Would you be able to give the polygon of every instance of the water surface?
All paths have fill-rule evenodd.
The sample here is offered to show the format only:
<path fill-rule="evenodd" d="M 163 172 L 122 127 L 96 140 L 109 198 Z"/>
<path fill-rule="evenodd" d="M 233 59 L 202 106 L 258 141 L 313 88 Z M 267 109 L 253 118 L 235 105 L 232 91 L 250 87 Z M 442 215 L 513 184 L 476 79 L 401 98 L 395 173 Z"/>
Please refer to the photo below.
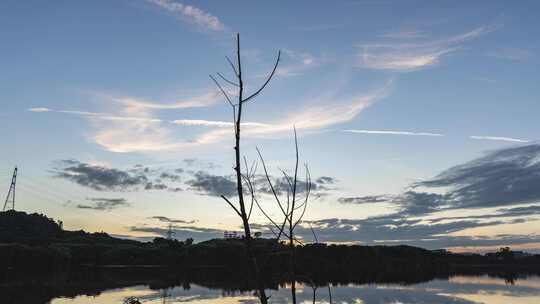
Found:
<path fill-rule="evenodd" d="M 381 284 L 347 285 L 331 286 L 332 303 L 396 304 L 401 303 L 495 303 L 535 304 L 540 303 L 540 276 L 532 276 L 515 279 L 506 279 L 487 276 L 457 276 L 446 279 L 436 279 L 428 282 L 408 285 L 398 284 Z M 143 303 L 153 304 L 162 303 L 257 303 L 257 299 L 249 292 L 208 288 L 194 284 L 165 289 L 152 289 L 146 285 L 139 285 L 123 288 L 106 290 L 97 295 L 88 296 L 80 295 L 73 298 L 58 297 L 52 300 L 50 304 L 82 304 L 93 303 L 106 304 L 121 303 L 130 296 L 136 297 Z M 290 291 L 287 286 L 282 286 L 277 290 L 269 290 L 270 303 L 290 303 Z M 297 295 L 300 303 L 312 303 L 314 288 L 308 285 L 299 284 Z M 327 285 L 315 288 L 316 303 L 329 303 L 329 294 Z"/>

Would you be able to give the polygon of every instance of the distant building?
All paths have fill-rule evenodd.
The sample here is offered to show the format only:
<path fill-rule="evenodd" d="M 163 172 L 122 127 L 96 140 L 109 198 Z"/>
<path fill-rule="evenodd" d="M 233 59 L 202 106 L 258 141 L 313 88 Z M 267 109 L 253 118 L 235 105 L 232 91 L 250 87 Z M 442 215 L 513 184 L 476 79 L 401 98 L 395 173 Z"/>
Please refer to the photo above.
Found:
<path fill-rule="evenodd" d="M 448 250 L 444 249 L 434 249 L 436 250 L 431 250 L 431 252 L 438 254 L 449 254 L 450 252 Z"/>
<path fill-rule="evenodd" d="M 236 231 L 224 231 L 224 238 L 227 239 L 235 239 L 242 238 L 243 235 L 240 233 Z"/>

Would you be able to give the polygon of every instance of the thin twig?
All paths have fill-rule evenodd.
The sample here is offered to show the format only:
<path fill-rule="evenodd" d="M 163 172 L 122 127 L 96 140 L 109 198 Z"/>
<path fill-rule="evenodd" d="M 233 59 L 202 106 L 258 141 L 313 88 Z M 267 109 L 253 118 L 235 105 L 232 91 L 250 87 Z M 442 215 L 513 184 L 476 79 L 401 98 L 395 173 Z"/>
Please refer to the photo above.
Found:
<path fill-rule="evenodd" d="M 226 82 L 230 84 L 238 87 L 239 85 L 236 83 L 235 83 L 232 81 L 223 76 L 221 73 L 217 72 L 217 75 Z"/>
<path fill-rule="evenodd" d="M 285 237 L 289 238 L 290 236 L 286 233 L 284 231 L 284 226 L 283 224 L 281 228 L 269 215 L 268 215 L 260 205 L 260 204 L 257 199 L 254 199 L 255 203 L 266 218 L 278 229 L 279 233 L 279 235 L 283 234 Z"/>
<path fill-rule="evenodd" d="M 214 81 L 214 82 L 219 89 L 220 89 L 222 93 L 225 97 L 230 105 L 234 108 L 235 106 L 232 102 L 228 95 L 216 79 L 211 75 L 208 76 Z"/>
<path fill-rule="evenodd" d="M 232 62 L 228 56 L 225 56 L 226 59 L 230 65 L 235 74 L 238 79 L 239 75 L 239 74 L 235 66 Z"/>
<path fill-rule="evenodd" d="M 281 236 L 281 234 L 286 234 L 283 232 L 284 228 L 284 224 L 280 227 L 263 209 L 257 199 L 255 193 L 254 187 L 251 180 L 247 177 L 244 175 L 242 175 L 248 187 L 252 200 L 260 210 L 267 219 L 277 228 L 278 228 L 279 234 L 276 234 L 272 229 L 271 231 L 276 235 L 278 240 Z"/>
<path fill-rule="evenodd" d="M 287 182 L 289 187 L 287 193 L 287 205 L 286 210 L 288 215 L 290 211 L 290 199 L 289 197 L 291 192 L 293 192 L 293 188 L 291 180 L 287 173 L 284 170 L 280 169 L 279 169 L 282 173 Z"/>
<path fill-rule="evenodd" d="M 294 126 L 295 147 L 295 166 L 293 183 L 292 204 L 289 218 L 290 220 L 290 227 L 291 235 L 294 228 L 294 227 L 292 223 L 293 219 L 293 215 L 295 210 L 296 198 L 297 189 L 298 177 L 298 171 L 299 157 L 298 146 L 296 129 Z"/>
<path fill-rule="evenodd" d="M 293 229 L 301 222 L 304 216 L 307 209 L 307 205 L 308 203 L 309 197 L 311 190 L 311 177 L 309 169 L 307 165 L 305 165 L 306 175 L 306 195 L 304 203 L 304 208 L 301 214 L 298 218 L 297 222 L 294 224 Z"/>
<path fill-rule="evenodd" d="M 261 153 L 259 149 L 257 147 L 256 149 L 260 159 L 263 166 L 263 169 L 265 173 L 265 176 L 268 182 L 273 195 L 281 210 L 285 217 L 289 216 L 288 215 L 288 214 L 284 209 L 277 193 L 271 181 L 269 173 L 268 173 L 266 165 Z"/>
<path fill-rule="evenodd" d="M 247 173 L 247 177 L 246 178 L 249 184 L 248 188 L 249 187 L 253 188 L 251 202 L 249 210 L 249 211 L 247 216 L 248 222 L 250 218 L 252 213 L 254 202 L 254 197 L 255 195 L 253 186 L 251 183 L 251 178 L 252 178 L 254 173 L 253 168 L 253 164 L 251 168 L 249 167 L 248 166 L 246 157 L 244 155 L 244 159 L 245 165 L 248 171 Z"/>

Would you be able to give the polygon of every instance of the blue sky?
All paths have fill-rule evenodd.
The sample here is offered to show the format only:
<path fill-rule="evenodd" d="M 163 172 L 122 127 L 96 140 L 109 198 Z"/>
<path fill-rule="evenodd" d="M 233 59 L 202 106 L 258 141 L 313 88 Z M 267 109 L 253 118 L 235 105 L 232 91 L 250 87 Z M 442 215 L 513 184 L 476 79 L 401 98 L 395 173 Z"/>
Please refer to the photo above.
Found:
<path fill-rule="evenodd" d="M 505 1 L 478 1 L 471 3 L 412 1 L 226 1 L 122 0 L 110 1 L 5 1 L 0 4 L 0 100 L 2 107 L 0 182 L 8 187 L 14 165 L 20 166 L 17 209 L 44 213 L 63 220 L 69 229 L 105 230 L 118 235 L 146 237 L 158 234 L 173 219 L 179 236 L 193 234 L 201 240 L 238 227 L 238 221 L 215 191 L 228 191 L 233 157 L 230 109 L 207 75 L 219 72 L 231 75 L 225 56 L 234 56 L 235 34 L 241 32 L 243 63 L 248 91 L 255 90 L 270 70 L 278 50 L 283 54 L 276 76 L 260 96 L 246 108 L 244 150 L 247 159 L 256 160 L 255 146 L 262 149 L 274 175 L 278 168 L 291 168 L 294 160 L 292 125 L 298 128 L 302 161 L 308 161 L 313 177 L 331 176 L 331 183 L 321 186 L 306 216 L 328 241 L 356 242 L 402 242 L 430 247 L 454 247 L 469 250 L 505 244 L 536 250 L 537 246 L 538 217 L 532 212 L 525 219 L 516 207 L 534 211 L 540 195 L 528 181 L 536 181 L 537 126 L 540 35 L 536 12 L 540 7 L 534 0 L 512 4 Z M 427 200 L 431 207 L 418 213 L 419 193 L 436 193 Z M 487 194 L 505 187 L 504 202 Z M 254 222 L 265 225 L 264 217 L 257 215 Z M 507 163 L 492 174 L 493 164 Z M 437 238 L 437 242 L 423 243 L 426 238 Z M 395 225 L 394 235 L 384 229 Z M 465 219 L 479 214 L 491 217 Z M 373 227 L 372 238 L 363 235 Z M 415 222 L 402 221 L 414 215 Z M 483 239 L 472 245 L 471 239 Z"/>

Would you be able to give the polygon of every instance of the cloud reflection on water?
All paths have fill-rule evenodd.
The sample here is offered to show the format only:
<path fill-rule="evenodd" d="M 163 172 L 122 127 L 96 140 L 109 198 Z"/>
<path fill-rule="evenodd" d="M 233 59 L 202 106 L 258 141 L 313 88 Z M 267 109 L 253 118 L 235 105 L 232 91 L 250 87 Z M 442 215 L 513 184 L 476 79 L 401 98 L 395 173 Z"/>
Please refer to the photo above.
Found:
<path fill-rule="evenodd" d="M 429 282 L 411 285 L 388 284 L 342 285 L 332 287 L 332 295 L 333 303 L 357 303 L 370 304 L 403 303 L 429 304 L 436 303 L 462 304 L 471 303 L 538 303 L 540 299 L 540 277 L 518 278 L 510 281 L 504 279 L 485 276 L 476 277 L 459 276 L 444 280 L 434 280 Z M 94 297 L 80 296 L 73 299 L 54 299 L 51 304 L 76 304 L 97 303 L 106 304 L 121 303 L 122 299 L 129 296 L 138 296 L 143 304 L 170 303 L 194 303 L 198 304 L 207 303 L 218 303 L 222 304 L 233 303 L 257 303 L 257 299 L 249 292 L 245 292 L 216 289 L 211 289 L 193 284 L 188 287 L 177 287 L 165 290 L 152 290 L 143 285 L 126 288 L 110 290 Z M 290 292 L 286 287 L 279 290 L 270 290 L 272 303 L 290 303 Z M 313 289 L 306 285 L 299 285 L 297 296 L 300 303 L 312 303 Z M 328 289 L 323 285 L 317 289 L 317 303 L 328 303 Z"/>

